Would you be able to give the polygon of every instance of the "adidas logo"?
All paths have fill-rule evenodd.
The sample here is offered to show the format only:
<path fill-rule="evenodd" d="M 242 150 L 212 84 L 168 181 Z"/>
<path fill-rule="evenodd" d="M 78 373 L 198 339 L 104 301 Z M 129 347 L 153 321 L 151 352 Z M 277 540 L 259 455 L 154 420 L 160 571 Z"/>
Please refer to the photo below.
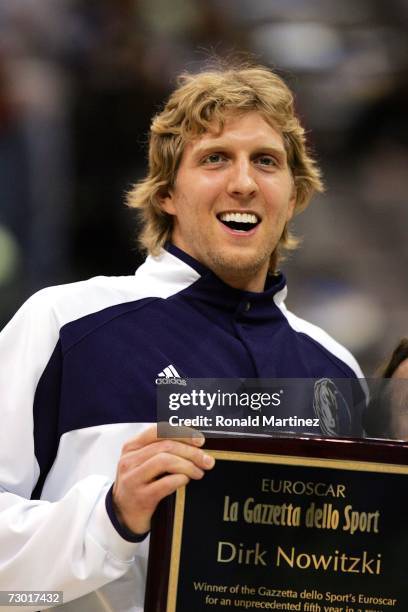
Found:
<path fill-rule="evenodd" d="M 164 377 L 168 378 L 175 377 L 180 378 L 180 376 L 177 371 L 173 365 L 169 364 L 164 370 L 158 373 L 159 378 L 160 377 Z"/>
<path fill-rule="evenodd" d="M 156 384 L 174 384 L 179 385 L 186 386 L 186 381 L 182 378 L 180 376 L 175 367 L 170 363 L 164 370 L 158 373 L 156 380 Z"/>

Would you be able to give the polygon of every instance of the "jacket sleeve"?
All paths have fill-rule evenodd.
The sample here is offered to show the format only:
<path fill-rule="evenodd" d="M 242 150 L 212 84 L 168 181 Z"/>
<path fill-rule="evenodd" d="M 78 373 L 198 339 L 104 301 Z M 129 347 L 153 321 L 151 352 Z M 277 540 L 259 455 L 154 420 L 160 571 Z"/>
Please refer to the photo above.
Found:
<path fill-rule="evenodd" d="M 106 495 L 112 483 L 105 476 L 93 475 L 79 481 L 56 502 L 30 499 L 40 473 L 35 453 L 33 435 L 33 403 L 37 385 L 58 340 L 59 326 L 45 290 L 30 298 L 0 334 L 0 590 L 62 590 L 65 602 L 88 593 L 126 573 L 133 560 L 137 545 L 122 538 L 110 520 L 105 505 Z M 38 606 L 24 609 L 38 610 Z"/>

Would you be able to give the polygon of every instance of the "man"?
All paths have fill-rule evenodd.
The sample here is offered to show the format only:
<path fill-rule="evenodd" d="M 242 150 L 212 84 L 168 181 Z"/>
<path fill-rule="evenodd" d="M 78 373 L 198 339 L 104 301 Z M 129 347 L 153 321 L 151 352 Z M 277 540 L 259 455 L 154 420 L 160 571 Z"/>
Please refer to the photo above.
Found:
<path fill-rule="evenodd" d="M 102 278 L 40 291 L 25 304 L 4 331 L 0 343 L 2 432 L 2 481 L 0 542 L 1 589 L 63 589 L 67 610 L 142 610 L 150 520 L 158 501 L 214 465 L 201 449 L 202 439 L 157 440 L 155 429 L 146 425 L 155 420 L 155 381 L 162 377 L 318 377 L 323 380 L 361 376 L 361 372 L 351 355 L 321 330 L 289 314 L 283 302 L 286 292 L 284 276 L 275 270 L 284 250 L 296 246 L 287 226 L 293 215 L 306 207 L 314 191 L 322 189 L 319 172 L 305 149 L 304 133 L 294 113 L 292 95 L 282 80 L 264 67 L 241 67 L 185 76 L 161 113 L 154 118 L 151 130 L 148 176 L 129 193 L 129 204 L 141 210 L 144 223 L 141 241 L 151 254 L 133 277 Z M 344 410 L 337 421 L 330 416 L 339 435 L 359 432 L 359 417 Z"/>
<path fill-rule="evenodd" d="M 368 436 L 376 438 L 383 438 L 403 440 L 408 440 L 408 353 L 408 337 L 400 340 L 386 363 L 380 371 L 381 380 L 375 394 L 373 394 L 363 415 L 364 428 Z"/>

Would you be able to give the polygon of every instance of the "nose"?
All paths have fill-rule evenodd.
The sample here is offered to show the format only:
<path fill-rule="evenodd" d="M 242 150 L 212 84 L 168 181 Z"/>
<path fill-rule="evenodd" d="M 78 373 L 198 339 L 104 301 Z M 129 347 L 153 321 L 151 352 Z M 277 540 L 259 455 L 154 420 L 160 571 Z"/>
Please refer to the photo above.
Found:
<path fill-rule="evenodd" d="M 253 173 L 254 170 L 249 160 L 244 160 L 237 160 L 231 165 L 227 188 L 229 195 L 236 198 L 251 198 L 258 192 L 258 186 L 254 178 Z"/>

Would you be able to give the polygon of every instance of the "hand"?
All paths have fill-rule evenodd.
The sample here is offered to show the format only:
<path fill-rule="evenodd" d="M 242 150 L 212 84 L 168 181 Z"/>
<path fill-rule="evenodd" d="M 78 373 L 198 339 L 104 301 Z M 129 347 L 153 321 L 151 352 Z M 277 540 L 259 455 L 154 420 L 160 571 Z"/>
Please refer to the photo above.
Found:
<path fill-rule="evenodd" d="M 214 466 L 214 458 L 197 447 L 204 445 L 205 439 L 202 435 L 197 436 L 197 432 L 191 429 L 191 437 L 184 437 L 176 439 L 157 439 L 157 425 L 153 425 L 126 443 L 123 447 L 118 464 L 116 478 L 113 489 L 113 502 L 116 514 L 120 522 L 134 533 L 142 534 L 150 530 L 151 518 L 159 502 L 165 497 L 175 492 L 177 488 L 185 485 L 192 479 L 201 479 L 206 471 Z"/>

